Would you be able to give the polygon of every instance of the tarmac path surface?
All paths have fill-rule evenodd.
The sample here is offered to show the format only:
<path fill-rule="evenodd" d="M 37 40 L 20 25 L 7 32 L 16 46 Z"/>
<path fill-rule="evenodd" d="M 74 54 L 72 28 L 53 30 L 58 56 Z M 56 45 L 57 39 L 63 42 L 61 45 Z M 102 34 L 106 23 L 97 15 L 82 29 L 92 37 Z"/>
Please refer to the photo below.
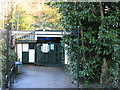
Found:
<path fill-rule="evenodd" d="M 76 86 L 70 82 L 68 75 L 61 69 L 63 68 L 55 67 L 45 67 L 30 65 L 23 65 L 22 69 L 22 73 L 19 75 L 17 77 L 14 84 L 13 83 L 13 88 L 76 88 Z"/>

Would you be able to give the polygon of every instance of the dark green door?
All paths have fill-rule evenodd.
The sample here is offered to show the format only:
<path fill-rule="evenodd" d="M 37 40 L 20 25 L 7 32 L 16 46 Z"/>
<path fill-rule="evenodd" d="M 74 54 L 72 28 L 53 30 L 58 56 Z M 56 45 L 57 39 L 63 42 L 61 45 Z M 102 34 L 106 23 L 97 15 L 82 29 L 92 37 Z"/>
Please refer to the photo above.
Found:
<path fill-rule="evenodd" d="M 50 47 L 49 57 L 49 65 L 52 66 L 57 64 L 56 60 L 57 62 L 57 44 L 55 43 L 49 43 L 50 46 L 53 45 L 54 48 L 52 50 Z"/>
<path fill-rule="evenodd" d="M 38 44 L 36 51 L 37 51 L 36 54 L 36 58 L 37 56 L 36 61 L 36 65 L 40 65 L 53 66 L 62 65 L 62 57 L 63 51 L 62 53 L 63 48 L 62 48 L 60 43 L 49 42 L 47 43 L 49 46 L 49 51 L 46 53 L 42 52 L 41 48 L 42 46 L 42 42 L 39 46 Z"/>
<path fill-rule="evenodd" d="M 44 60 L 44 54 L 41 50 L 41 48 L 42 44 L 41 43 L 38 47 L 37 45 L 36 52 L 36 58 L 37 56 L 35 63 L 37 65 L 44 65 L 45 61 Z"/>
<path fill-rule="evenodd" d="M 22 52 L 22 62 L 25 63 L 29 63 L 29 53 L 27 52 Z"/>

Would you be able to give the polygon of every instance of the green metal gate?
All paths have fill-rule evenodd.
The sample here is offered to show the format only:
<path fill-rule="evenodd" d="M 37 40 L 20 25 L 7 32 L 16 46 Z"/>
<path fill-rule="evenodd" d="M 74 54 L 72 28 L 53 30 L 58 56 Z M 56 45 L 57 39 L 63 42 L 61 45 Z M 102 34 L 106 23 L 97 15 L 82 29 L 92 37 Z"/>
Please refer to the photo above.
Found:
<path fill-rule="evenodd" d="M 41 44 L 37 45 L 36 52 L 36 59 L 35 64 L 37 65 L 52 66 L 59 66 L 63 65 L 64 50 L 62 46 L 61 47 L 61 43 L 47 42 L 49 43 L 39 43 Z M 49 46 L 49 51 L 46 53 L 42 52 L 42 48 L 41 50 L 43 44 L 48 44 Z"/>
<path fill-rule="evenodd" d="M 22 62 L 25 63 L 29 63 L 29 53 L 27 52 L 22 52 Z"/>

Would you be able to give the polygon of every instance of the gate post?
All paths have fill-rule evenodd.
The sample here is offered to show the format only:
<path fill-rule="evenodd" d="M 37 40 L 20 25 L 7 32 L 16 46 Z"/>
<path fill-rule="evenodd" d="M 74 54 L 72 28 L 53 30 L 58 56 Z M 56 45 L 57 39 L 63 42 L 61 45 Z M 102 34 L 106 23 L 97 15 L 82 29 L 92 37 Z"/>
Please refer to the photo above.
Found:
<path fill-rule="evenodd" d="M 80 83 L 79 78 L 79 49 L 78 49 L 77 60 L 77 86 L 79 89 L 79 81 Z M 80 34 L 79 27 L 78 25 L 78 31 L 77 29 L 78 37 L 78 47 L 80 46 L 80 42 L 79 41 L 80 37 L 79 32 Z"/>
<path fill-rule="evenodd" d="M 7 36 L 6 42 L 7 46 L 6 57 L 7 55 L 6 62 L 6 88 L 8 88 L 8 76 L 9 68 L 8 70 L 9 66 L 8 68 L 9 58 L 9 29 L 6 30 Z"/>

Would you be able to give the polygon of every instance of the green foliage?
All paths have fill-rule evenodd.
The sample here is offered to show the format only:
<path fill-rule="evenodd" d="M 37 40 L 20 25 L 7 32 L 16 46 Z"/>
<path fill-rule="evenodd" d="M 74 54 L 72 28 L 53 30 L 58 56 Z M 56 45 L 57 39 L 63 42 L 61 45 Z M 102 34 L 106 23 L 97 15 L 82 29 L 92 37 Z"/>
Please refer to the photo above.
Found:
<path fill-rule="evenodd" d="M 115 47 L 116 45 L 118 46 L 117 49 L 120 49 L 119 44 L 120 44 L 119 40 L 120 30 L 118 27 L 120 26 L 119 19 L 120 12 L 119 11 L 119 3 L 107 3 L 91 2 L 59 2 L 55 3 L 51 3 L 50 5 L 56 8 L 59 8 L 59 13 L 62 13 L 61 22 L 61 26 L 66 30 L 71 32 L 71 35 L 65 35 L 63 39 L 63 42 L 67 44 L 68 46 L 66 49 L 68 50 L 68 54 L 70 62 L 70 64 L 69 68 L 71 71 L 71 75 L 73 79 L 76 79 L 77 75 L 76 74 L 76 69 L 77 55 L 79 52 L 79 56 L 80 64 L 79 62 L 80 74 L 80 79 L 82 79 L 90 81 L 99 81 L 100 79 L 102 63 L 103 63 L 103 58 L 106 58 L 108 63 L 114 63 L 115 64 L 111 65 L 115 67 L 111 67 L 110 64 L 109 64 L 108 71 L 106 72 L 111 73 L 110 77 L 111 77 L 113 73 L 116 78 L 115 73 L 119 75 L 120 75 L 119 72 L 119 66 L 120 62 L 119 57 L 120 52 L 118 52 L 119 50 L 116 51 Z M 80 42 L 80 46 L 78 46 L 77 41 L 78 41 L 77 34 L 78 26 L 80 26 L 80 31 L 83 31 L 79 33 L 81 35 Z M 115 79 L 115 78 L 113 78 L 112 80 L 114 83 Z M 103 12 L 103 16 L 102 17 L 101 11 Z M 111 79 L 108 76 L 107 80 Z M 116 62 L 117 64 L 118 62 L 118 66 L 116 67 Z M 100 6 L 100 4 L 102 6 L 102 10 Z M 85 45 L 83 47 L 82 43 L 83 44 Z M 117 68 L 118 69 L 116 72 L 116 68 Z M 115 71 L 113 72 L 112 71 L 113 69 Z M 82 32 L 83 36 L 81 34 Z M 118 78 L 117 79 L 119 82 Z M 81 21 L 81 25 L 80 23 Z"/>
<path fill-rule="evenodd" d="M 5 77 L 7 72 L 7 68 L 6 63 L 7 62 L 6 59 L 7 58 L 6 55 L 7 50 L 6 49 L 6 42 L 4 38 L 3 37 L 0 41 L 0 53 L 1 51 L 0 58 L 0 85 L 1 87 L 5 87 L 6 82 Z M 10 47 L 9 49 L 9 56 L 8 67 L 9 71 L 10 71 L 10 69 L 13 67 L 14 61 L 18 60 L 17 59 L 17 55 L 14 50 L 13 51 Z M 9 72 L 8 73 L 8 77 L 10 77 L 10 72 Z"/>
<path fill-rule="evenodd" d="M 8 16 L 7 21 L 5 27 L 6 25 L 6 29 L 7 29 L 7 25 L 9 24 L 11 29 L 14 30 L 33 30 L 33 28 L 32 24 L 34 23 L 34 19 L 33 16 L 28 13 L 25 6 L 19 5 L 18 5 L 15 10 L 15 11 L 12 9 L 10 10 L 12 11 L 8 13 Z M 11 7 L 13 8 L 15 7 Z"/>
<path fill-rule="evenodd" d="M 6 56 L 2 55 L 1 57 L 0 55 L 0 87 L 4 87 L 5 85 L 5 80 L 6 68 L 6 61 L 5 60 Z"/>
<path fill-rule="evenodd" d="M 36 21 L 36 23 L 32 25 L 36 28 L 39 29 L 43 29 L 58 30 L 63 30 L 63 29 L 59 24 L 59 20 L 61 16 L 60 14 L 56 12 L 58 10 L 56 8 L 48 7 L 49 6 L 45 3 L 44 2 L 41 6 L 41 8 L 44 8 L 37 12 L 40 13 L 36 16 L 34 16 L 34 17 Z"/>
<path fill-rule="evenodd" d="M 33 30 L 33 26 L 32 25 L 34 21 L 34 20 L 33 16 L 27 13 L 27 11 L 24 6 L 20 6 L 16 9 L 18 10 L 15 12 L 13 20 L 14 20 L 13 23 L 14 30 Z"/>

